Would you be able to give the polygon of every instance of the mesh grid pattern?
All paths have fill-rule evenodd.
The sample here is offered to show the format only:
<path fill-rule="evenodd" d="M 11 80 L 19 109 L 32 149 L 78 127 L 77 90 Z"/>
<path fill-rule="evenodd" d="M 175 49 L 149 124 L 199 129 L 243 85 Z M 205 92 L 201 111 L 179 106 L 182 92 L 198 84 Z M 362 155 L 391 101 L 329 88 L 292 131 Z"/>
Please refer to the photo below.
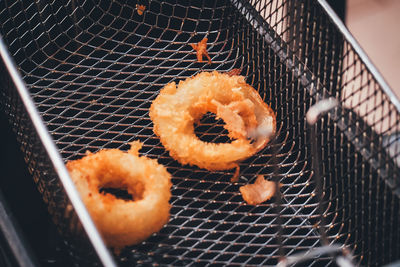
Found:
<path fill-rule="evenodd" d="M 346 246 L 354 253 L 356 262 L 369 265 L 379 265 L 400 258 L 399 221 L 396 177 L 400 174 L 395 160 L 400 151 L 396 144 L 400 115 L 359 57 L 315 1 L 199 1 L 144 1 L 137 3 L 147 5 L 143 16 L 138 15 L 135 2 L 121 0 L 115 1 L 76 0 L 72 1 L 16 1 L 2 0 L 0 4 L 0 30 L 42 116 L 65 161 L 82 157 L 86 150 L 95 151 L 105 148 L 119 148 L 125 150 L 129 141 L 139 140 L 145 143 L 141 152 L 165 165 L 173 177 L 171 219 L 165 227 L 140 245 L 126 248 L 117 258 L 121 266 L 136 264 L 207 265 L 276 265 L 279 257 L 277 234 L 278 224 L 275 204 L 271 201 L 255 207 L 246 205 L 239 194 L 239 187 L 254 180 L 258 173 L 270 178 L 274 169 L 272 150 L 276 152 L 282 196 L 282 247 L 286 256 L 321 245 L 317 228 L 319 220 L 311 167 L 310 138 L 304 118 L 307 109 L 320 98 L 329 95 L 343 100 L 343 107 L 318 123 L 318 140 L 321 156 L 320 163 L 324 180 L 324 200 L 328 239 Z M 241 177 L 238 183 L 229 182 L 234 171 L 210 172 L 192 167 L 182 166 L 172 159 L 153 133 L 148 111 L 152 101 L 165 84 L 192 76 L 200 71 L 214 70 L 228 71 L 238 67 L 247 80 L 277 113 L 278 132 L 276 140 L 255 156 L 241 163 Z M 66 200 L 58 182 L 47 179 L 33 166 L 31 170 L 55 220 L 61 230 L 67 232 L 74 220 L 61 220 L 65 215 Z M 212 114 L 207 114 L 195 129 L 199 138 L 212 142 L 227 141 L 226 133 Z M 204 37 L 208 37 L 208 50 L 213 64 L 198 63 L 189 44 L 199 42 Z M 29 131 L 24 122 L 11 118 L 17 133 L 23 136 Z M 321 257 L 310 262 L 308 266 L 332 264 L 331 257 Z M 12 106 L 15 96 L 8 92 L 2 96 L 7 106 Z M 7 112 L 10 117 L 22 115 L 16 110 Z M 31 155 L 32 147 L 24 147 L 25 154 Z"/>

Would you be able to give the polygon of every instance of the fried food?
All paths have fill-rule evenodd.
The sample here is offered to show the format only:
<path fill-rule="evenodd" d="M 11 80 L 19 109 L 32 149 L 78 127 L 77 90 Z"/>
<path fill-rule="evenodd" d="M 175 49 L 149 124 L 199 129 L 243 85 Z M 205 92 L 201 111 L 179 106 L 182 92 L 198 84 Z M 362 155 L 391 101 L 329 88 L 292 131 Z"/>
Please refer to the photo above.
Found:
<path fill-rule="evenodd" d="M 223 170 L 238 168 L 238 163 L 254 154 L 266 146 L 269 140 L 266 136 L 260 136 L 253 140 L 249 138 L 249 134 L 257 127 L 269 127 L 273 133 L 276 128 L 275 114 L 272 110 L 261 98 L 254 88 L 246 83 L 243 76 L 232 76 L 214 71 L 215 72 L 204 72 L 180 82 L 177 87 L 175 82 L 167 84 L 153 102 L 150 109 L 150 116 L 154 125 L 153 130 L 159 137 L 163 145 L 169 152 L 171 156 L 182 164 L 190 164 L 209 170 Z M 224 127 L 229 131 L 229 136 L 233 139 L 231 143 L 213 143 L 201 141 L 194 132 L 194 125 L 206 112 L 212 112 L 225 121 Z"/>
<path fill-rule="evenodd" d="M 230 76 L 233 76 L 240 75 L 241 71 L 241 69 L 237 68 L 233 68 L 235 69 L 232 69 L 226 73 Z"/>
<path fill-rule="evenodd" d="M 239 190 L 241 193 L 243 198 L 248 204 L 253 205 L 257 205 L 262 203 L 270 199 L 275 195 L 276 189 L 276 183 L 271 181 L 266 180 L 263 175 L 258 175 L 256 181 L 252 184 L 248 184 L 240 187 Z"/>
<path fill-rule="evenodd" d="M 207 57 L 209 65 L 210 63 L 211 65 L 211 59 L 209 55 L 208 56 L 207 48 L 207 44 L 208 38 L 203 38 L 201 41 L 196 44 L 190 44 L 195 51 L 196 49 L 196 54 L 198 62 L 204 62 L 203 59 L 203 55 Z"/>
<path fill-rule="evenodd" d="M 138 15 L 141 15 L 139 16 L 143 15 L 144 11 L 145 11 L 146 7 L 145 5 L 140 5 L 136 4 L 136 8 Z"/>
<path fill-rule="evenodd" d="M 160 230 L 169 220 L 171 176 L 163 166 L 158 164 L 156 160 L 141 156 L 138 152 L 142 145 L 140 142 L 132 142 L 130 150 L 126 152 L 116 149 L 107 149 L 94 153 L 89 153 L 83 158 L 68 162 L 66 166 L 91 216 L 106 242 L 111 247 L 117 251 L 125 246 L 139 243 L 146 239 L 152 234 Z M 131 195 L 133 199 L 126 200 L 118 198 L 112 194 L 99 192 L 103 188 L 115 188 L 125 190 Z"/>

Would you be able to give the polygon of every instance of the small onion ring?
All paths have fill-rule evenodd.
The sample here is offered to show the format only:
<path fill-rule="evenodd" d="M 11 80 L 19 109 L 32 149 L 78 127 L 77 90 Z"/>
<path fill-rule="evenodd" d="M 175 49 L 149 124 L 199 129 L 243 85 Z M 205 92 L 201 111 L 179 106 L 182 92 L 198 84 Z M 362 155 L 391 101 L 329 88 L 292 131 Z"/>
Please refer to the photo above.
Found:
<path fill-rule="evenodd" d="M 94 153 L 89 153 L 81 159 L 67 162 L 66 166 L 92 218 L 108 245 L 117 251 L 126 246 L 140 243 L 154 233 L 158 231 L 169 221 L 171 176 L 163 166 L 158 164 L 156 160 L 141 156 L 137 153 L 143 144 L 136 141 L 131 143 L 130 151 L 126 152 L 116 149 L 107 149 Z M 133 196 L 132 200 L 120 199 L 109 193 L 100 193 L 100 188 L 115 188 L 124 189 Z"/>
<path fill-rule="evenodd" d="M 159 137 L 163 145 L 169 152 L 171 156 L 182 164 L 190 164 L 209 170 L 223 170 L 238 168 L 238 162 L 251 156 L 266 146 L 269 141 L 268 137 L 260 136 L 253 140 L 249 138 L 254 129 L 261 126 L 270 128 L 274 134 L 276 127 L 276 121 L 274 112 L 261 98 L 254 88 L 246 83 L 243 76 L 215 72 L 202 72 L 193 77 L 180 82 L 178 86 L 173 82 L 166 85 L 153 102 L 150 109 L 150 116 L 154 125 L 153 130 Z M 213 143 L 201 141 L 194 133 L 194 124 L 207 112 L 212 112 L 225 121 L 224 127 L 228 130 L 230 138 L 235 139 L 230 143 Z"/>

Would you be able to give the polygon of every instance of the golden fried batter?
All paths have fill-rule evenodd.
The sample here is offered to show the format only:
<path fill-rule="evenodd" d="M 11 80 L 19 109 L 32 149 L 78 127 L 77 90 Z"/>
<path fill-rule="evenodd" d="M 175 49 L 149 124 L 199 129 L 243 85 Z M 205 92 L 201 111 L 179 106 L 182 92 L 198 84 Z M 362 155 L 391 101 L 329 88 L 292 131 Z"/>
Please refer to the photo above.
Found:
<path fill-rule="evenodd" d="M 243 198 L 248 204 L 253 205 L 257 205 L 262 203 L 272 198 L 275 194 L 276 190 L 276 186 L 275 182 L 266 180 L 265 179 L 263 175 L 258 175 L 256 181 L 252 184 L 248 184 L 240 187 L 239 190 L 241 193 Z"/>
<path fill-rule="evenodd" d="M 92 218 L 108 245 L 112 247 L 117 251 L 125 246 L 140 243 L 153 233 L 158 231 L 168 222 L 170 206 L 169 201 L 170 197 L 171 177 L 164 166 L 158 164 L 156 160 L 137 155 L 142 145 L 140 142 L 132 142 L 130 151 L 126 152 L 116 149 L 105 149 L 95 153 L 89 153 L 83 158 L 68 162 L 66 166 Z M 133 197 L 129 200 L 120 199 L 109 193 L 102 193 L 98 190 L 105 187 L 124 189 Z"/>
<path fill-rule="evenodd" d="M 138 15 L 141 15 L 139 16 L 143 15 L 144 11 L 145 11 L 146 7 L 145 5 L 140 5 L 136 4 L 136 8 Z"/>
<path fill-rule="evenodd" d="M 208 39 L 206 37 L 196 44 L 190 44 L 195 51 L 196 49 L 196 54 L 198 62 L 204 62 L 203 59 L 203 55 L 207 57 L 209 65 L 210 63 L 211 65 L 211 59 L 209 55 L 208 56 L 207 47 L 207 43 Z"/>
<path fill-rule="evenodd" d="M 253 140 L 248 137 L 255 127 L 268 127 L 273 134 L 276 128 L 275 115 L 271 109 L 261 98 L 254 88 L 246 83 L 243 76 L 232 76 L 214 71 L 215 72 L 204 72 L 180 82 L 177 86 L 174 82 L 166 85 L 151 105 L 150 116 L 154 125 L 153 130 L 160 138 L 161 142 L 173 158 L 184 164 L 194 165 L 209 170 L 225 170 L 239 167 L 237 163 L 251 156 L 264 147 L 269 141 L 268 137 L 260 136 Z M 201 141 L 194 132 L 194 123 L 200 119 L 207 112 L 212 112 L 225 121 L 224 127 L 228 130 L 230 137 L 234 139 L 231 143 L 212 143 Z"/>

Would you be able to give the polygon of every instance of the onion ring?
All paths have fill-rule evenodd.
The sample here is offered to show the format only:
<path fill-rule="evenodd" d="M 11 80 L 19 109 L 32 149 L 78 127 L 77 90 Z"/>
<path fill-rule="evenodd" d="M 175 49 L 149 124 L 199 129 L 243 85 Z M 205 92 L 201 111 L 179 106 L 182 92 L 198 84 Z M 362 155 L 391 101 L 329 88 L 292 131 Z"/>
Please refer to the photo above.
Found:
<path fill-rule="evenodd" d="M 66 166 L 92 218 L 102 235 L 106 243 L 116 251 L 128 245 L 137 244 L 148 238 L 151 234 L 160 230 L 169 220 L 171 176 L 163 166 L 158 164 L 156 160 L 139 156 L 138 152 L 142 145 L 140 142 L 132 142 L 130 150 L 126 152 L 116 149 L 107 149 L 94 153 L 89 153 L 81 159 L 67 162 Z M 109 193 L 100 193 L 100 189 L 105 187 L 112 188 L 124 189 L 134 197 L 130 200 L 120 199 Z"/>
<path fill-rule="evenodd" d="M 177 87 L 174 81 L 166 85 L 161 91 L 150 107 L 150 116 L 154 125 L 153 130 L 173 158 L 183 164 L 195 165 L 208 170 L 223 170 L 238 168 L 238 163 L 254 154 L 266 146 L 269 140 L 267 136 L 259 136 L 253 141 L 249 137 L 256 127 L 269 127 L 273 133 L 276 129 L 276 121 L 274 112 L 261 98 L 254 88 L 246 83 L 243 76 L 235 75 L 231 76 L 227 74 L 215 72 L 202 72 L 193 77 L 180 82 Z M 202 141 L 194 134 L 194 123 L 200 119 L 207 112 L 214 113 L 225 122 L 224 128 L 228 130 L 230 138 L 235 139 L 230 143 L 211 143 Z"/>

